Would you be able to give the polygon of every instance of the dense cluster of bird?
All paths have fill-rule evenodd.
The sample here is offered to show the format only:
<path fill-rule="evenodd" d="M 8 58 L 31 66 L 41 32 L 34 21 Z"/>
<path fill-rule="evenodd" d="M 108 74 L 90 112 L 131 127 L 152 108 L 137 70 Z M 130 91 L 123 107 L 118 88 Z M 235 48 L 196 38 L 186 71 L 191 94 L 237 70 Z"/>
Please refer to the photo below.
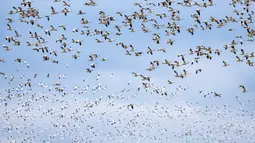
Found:
<path fill-rule="evenodd" d="M 229 7 L 233 9 L 232 15 L 204 18 L 203 11 L 210 8 L 217 8 L 221 3 L 217 3 L 212 0 L 163 0 L 159 1 L 143 0 L 134 3 L 134 12 L 127 12 L 117 11 L 111 12 L 99 10 L 95 21 L 89 20 L 89 9 L 97 9 L 98 4 L 96 0 L 91 0 L 81 3 L 83 9 L 78 9 L 72 4 L 77 2 L 58 0 L 54 0 L 50 6 L 46 4 L 39 9 L 36 1 L 22 0 L 19 5 L 12 7 L 6 20 L 8 34 L 5 38 L 5 43 L 0 51 L 7 55 L 7 59 L 0 57 L 0 84 L 5 85 L 0 88 L 0 142 L 89 142 L 168 142 L 172 141 L 179 142 L 187 141 L 216 142 L 255 142 L 254 131 L 255 115 L 253 109 L 255 103 L 249 99 L 247 104 L 242 103 L 237 95 L 235 100 L 242 107 L 239 109 L 225 103 L 223 107 L 207 105 L 203 108 L 197 103 L 193 104 L 187 102 L 169 106 L 169 102 L 181 97 L 182 94 L 190 88 L 177 83 L 190 76 L 196 76 L 203 73 L 204 69 L 196 66 L 201 61 L 212 60 L 220 56 L 224 58 L 224 54 L 230 54 L 238 63 L 242 63 L 251 68 L 254 66 L 254 52 L 245 48 L 245 44 L 253 44 L 255 33 L 253 18 L 255 14 L 254 9 L 255 0 L 230 0 Z M 167 55 L 169 50 L 178 42 L 177 36 L 186 33 L 191 37 L 202 32 L 210 32 L 218 29 L 231 33 L 237 29 L 243 32 L 239 35 L 233 35 L 234 39 L 218 47 L 198 44 L 194 48 L 189 47 L 186 52 L 180 53 L 170 59 L 156 55 Z M 113 56 L 122 56 L 129 59 L 133 59 L 141 57 L 149 57 L 153 60 L 142 63 L 147 66 L 141 71 L 134 71 L 130 73 L 131 79 L 124 83 L 118 79 L 124 79 L 129 77 L 119 77 L 114 73 L 106 74 L 100 73 L 100 69 L 109 62 Z M 84 71 L 87 75 L 74 80 L 75 76 L 68 73 L 70 69 L 75 68 L 76 64 L 68 64 L 69 56 L 73 63 L 83 60 L 88 66 L 78 65 L 84 67 Z M 156 83 L 152 74 L 163 68 L 167 70 L 165 80 L 166 85 Z M 135 35 L 142 35 L 150 38 L 149 45 L 144 41 L 143 47 L 130 42 L 129 38 Z M 199 96 L 220 99 L 225 95 L 217 91 L 204 92 L 203 89 L 196 89 Z M 184 26 L 179 23 L 185 20 L 180 9 L 184 10 L 191 7 L 195 10 L 190 15 L 189 26 Z M 246 89 L 246 85 L 237 82 L 236 88 L 240 88 L 240 93 L 249 93 L 251 89 Z M 146 98 L 151 95 L 155 95 L 153 101 L 141 104 L 138 98 Z M 120 51 L 115 53 L 106 52 L 105 48 L 110 45 Z M 221 60 L 222 68 L 228 68 L 232 65 L 225 59 Z M 89 40 L 101 46 L 100 52 L 96 52 Z M 157 97 L 164 97 L 168 102 L 161 104 L 157 101 Z M 7 67 L 14 64 L 16 71 L 9 72 Z M 68 21 L 69 15 L 79 19 L 79 21 Z M 65 67 L 60 73 L 56 73 L 53 69 Z M 29 30 L 20 28 L 25 24 L 30 26 Z M 230 28 L 230 24 L 237 24 L 238 28 Z M 32 73 L 36 68 L 41 68 L 38 73 Z M 13 50 L 25 49 L 17 54 Z M 89 83 L 87 76 L 93 79 L 93 83 Z M 61 19 L 65 20 L 65 24 L 58 24 Z M 177 85 L 174 90 L 170 90 L 167 88 Z M 118 89 L 117 87 L 123 83 L 124 88 Z M 92 97 L 84 99 L 84 95 L 91 95 Z M 103 84 L 99 82 L 104 80 L 109 84 Z M 78 27 L 73 27 L 74 23 L 79 23 Z M 250 123 L 243 122 L 249 118 Z M 195 66 L 195 70 L 188 70 Z M 115 81 L 117 85 L 110 85 Z M 69 86 L 65 85 L 70 81 Z M 33 61 L 28 61 L 32 57 Z M 170 124 L 171 120 L 175 124 Z"/>

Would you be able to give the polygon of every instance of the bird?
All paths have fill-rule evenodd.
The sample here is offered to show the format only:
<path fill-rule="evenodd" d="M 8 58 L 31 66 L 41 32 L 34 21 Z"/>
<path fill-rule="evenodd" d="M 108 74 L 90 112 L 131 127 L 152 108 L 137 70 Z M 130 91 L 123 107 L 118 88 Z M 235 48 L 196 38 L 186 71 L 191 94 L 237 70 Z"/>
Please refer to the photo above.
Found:
<path fill-rule="evenodd" d="M 217 97 L 221 97 L 221 94 L 214 92 L 214 96 Z"/>
<path fill-rule="evenodd" d="M 245 89 L 244 85 L 240 85 L 238 86 L 242 88 L 242 92 L 244 93 L 247 92 L 246 87 Z"/>
<path fill-rule="evenodd" d="M 134 108 L 134 104 L 129 104 L 127 107 L 131 110 L 135 109 Z"/>
<path fill-rule="evenodd" d="M 225 61 L 223 61 L 223 66 L 225 67 L 230 65 Z"/>
<path fill-rule="evenodd" d="M 169 80 L 168 79 L 168 84 L 174 84 L 176 82 L 173 82 Z"/>
<path fill-rule="evenodd" d="M 59 13 L 55 11 L 54 7 L 51 6 L 51 15 L 54 15 Z"/>

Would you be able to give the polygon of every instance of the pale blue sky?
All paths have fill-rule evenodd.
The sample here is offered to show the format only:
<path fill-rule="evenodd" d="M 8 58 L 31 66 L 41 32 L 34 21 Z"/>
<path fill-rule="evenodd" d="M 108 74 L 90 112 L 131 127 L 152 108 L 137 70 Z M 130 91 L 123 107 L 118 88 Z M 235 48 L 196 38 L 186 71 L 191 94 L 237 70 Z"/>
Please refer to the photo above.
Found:
<path fill-rule="evenodd" d="M 86 141 L 92 140 L 96 143 L 101 141 L 108 142 L 138 142 L 140 137 L 140 142 L 205 142 L 199 133 L 203 134 L 209 142 L 217 142 L 221 139 L 227 142 L 254 142 L 255 138 L 254 126 L 254 100 L 255 86 L 254 67 L 250 67 L 244 63 L 237 63 L 234 54 L 224 50 L 223 45 L 230 44 L 236 35 L 242 35 L 247 41 L 246 30 L 240 26 L 240 22 L 235 24 L 231 23 L 224 27 L 219 29 L 214 26 L 212 30 L 201 31 L 197 29 L 193 37 L 186 30 L 193 22 L 190 15 L 195 13 L 196 7 L 182 7 L 174 4 L 174 8 L 179 9 L 184 20 L 177 22 L 182 26 L 180 34 L 168 37 L 164 36 L 164 29 L 152 29 L 151 25 L 147 24 L 152 32 L 144 34 L 140 28 L 140 21 L 136 21 L 134 26 L 137 32 L 131 34 L 126 28 L 122 30 L 123 35 L 119 37 L 113 35 L 109 37 L 116 40 L 112 43 L 96 43 L 95 38 L 102 39 L 98 36 L 87 36 L 72 32 L 73 28 L 82 28 L 80 21 L 82 17 L 89 20 L 91 29 L 105 29 L 105 26 L 98 24 L 99 11 L 103 11 L 108 15 L 114 15 L 116 19 L 115 24 L 120 26 L 122 18 L 116 15 L 116 11 L 120 11 L 128 15 L 139 10 L 134 4 L 134 0 L 126 1 L 108 0 L 110 1 L 98 0 L 98 7 L 87 7 L 76 1 L 71 1 L 71 8 L 73 12 L 64 18 L 63 14 L 52 16 L 50 23 L 44 18 L 37 22 L 44 26 L 44 30 L 49 29 L 51 24 L 59 30 L 53 33 L 50 37 L 45 35 L 43 31 L 36 27 L 19 22 L 18 15 L 8 15 L 8 11 L 14 6 L 18 6 L 19 2 L 15 0 L 4 1 L 0 8 L 1 26 L 3 30 L 0 43 L 9 46 L 12 50 L 7 52 L 0 48 L 0 58 L 5 59 L 6 63 L 0 63 L 0 72 L 5 72 L 9 79 L 12 74 L 16 77 L 10 85 L 1 75 L 0 79 L 1 101 L 5 100 L 7 93 L 3 90 L 15 88 L 21 83 L 25 82 L 28 78 L 32 78 L 33 87 L 31 92 L 21 99 L 17 98 L 8 101 L 8 106 L 4 106 L 3 102 L 0 103 L 0 115 L 7 111 L 11 112 L 9 121 L 5 120 L 7 116 L 0 116 L 0 143 L 10 141 L 7 136 L 11 136 L 18 141 L 25 137 L 24 132 L 35 131 L 27 136 L 32 136 L 40 133 L 34 142 L 41 142 L 49 136 L 64 130 L 53 128 L 51 124 L 70 122 L 71 125 L 78 124 L 80 128 L 70 126 L 63 141 L 58 134 L 51 142 L 71 142 L 72 136 L 78 136 L 81 142 L 86 142 L 82 138 L 87 136 Z M 213 60 L 201 59 L 198 64 L 182 67 L 176 70 L 181 72 L 184 68 L 190 73 L 185 79 L 174 78 L 174 73 L 169 67 L 162 65 L 154 71 L 146 71 L 152 60 L 162 61 L 167 58 L 169 61 L 180 60 L 176 55 L 182 53 L 186 54 L 186 60 L 191 60 L 195 57 L 188 55 L 189 49 L 194 49 L 198 44 L 222 50 L 221 56 L 213 55 Z M 26 46 L 26 41 L 35 42 L 29 38 L 29 31 L 37 32 L 49 42 L 44 46 L 48 46 L 50 50 L 57 49 L 59 65 L 42 61 L 43 54 L 32 50 L 33 47 Z M 212 16 L 218 18 L 229 16 L 236 17 L 233 12 L 233 8 L 229 6 L 230 0 L 213 0 L 218 6 L 205 8 L 201 8 L 201 21 L 206 21 Z M 137 92 L 137 87 L 142 83 L 140 79 L 132 76 L 131 72 L 137 72 L 152 77 L 152 83 L 158 87 L 165 87 L 169 94 L 168 96 L 162 96 L 143 91 Z M 118 41 L 122 41 L 126 44 L 132 44 L 139 51 L 146 51 L 148 46 L 154 49 L 165 48 L 167 53 L 155 52 L 153 56 L 145 54 L 141 57 L 125 56 L 125 49 L 115 45 Z M 87 111 L 81 119 L 84 123 L 69 118 L 76 108 L 82 108 L 84 100 L 91 102 L 101 97 L 101 104 Z M 54 3 L 50 0 L 35 0 L 34 5 L 39 11 L 41 15 L 49 15 L 51 4 L 58 12 L 63 8 L 62 3 Z M 61 54 L 60 45 L 55 43 L 56 39 L 60 38 L 62 33 L 67 37 L 71 47 L 82 52 L 76 61 L 71 56 L 76 52 Z M 58 98 L 64 101 L 61 105 L 59 102 L 41 101 L 31 103 L 32 110 L 28 112 L 17 103 L 31 99 L 31 93 L 39 97 L 44 93 L 48 98 L 53 100 Z M 5 41 L 4 37 L 14 35 L 14 31 L 8 31 L 5 19 L 11 16 L 15 22 L 10 25 L 23 36 L 18 38 L 22 42 L 20 47 L 14 46 Z M 50 92 L 36 85 L 42 82 L 50 87 L 59 80 L 69 94 L 65 97 L 54 91 Z M 100 57 L 110 59 L 106 62 L 99 61 L 94 71 L 90 74 L 85 71 L 92 63 L 88 61 L 90 53 L 98 53 Z M 103 125 L 112 122 L 108 120 L 113 120 L 117 122 L 119 130 L 126 131 L 129 138 L 117 133 L 114 125 Z M 18 108 L 22 109 L 21 113 L 29 116 L 29 120 L 25 122 L 20 120 L 14 112 Z M 83 94 L 79 94 L 76 90 L 72 96 L 72 90 L 76 84 L 81 89 L 89 85 L 89 90 Z M 201 88 L 205 93 L 210 91 L 219 93 L 223 96 L 219 98 L 209 94 L 205 99 L 203 95 L 198 93 Z M 253 52 L 253 42 L 244 41 L 243 49 L 247 52 Z M 160 45 L 152 41 L 152 33 L 159 33 L 162 37 Z M 193 135 L 180 139 L 176 137 L 188 129 L 192 129 Z M 63 107 L 66 102 L 70 107 L 64 112 L 65 118 L 60 120 L 57 115 L 62 114 L 59 108 Z M 55 114 L 40 118 L 41 112 L 54 108 Z M 24 133 L 14 131 L 7 133 L 3 130 L 10 126 L 18 127 Z M 98 91 L 93 95 L 91 89 L 99 84 L 108 88 Z M 94 137 L 85 125 L 94 125 L 93 131 L 99 133 L 99 137 Z M 108 94 L 113 94 L 115 106 L 108 106 Z M 28 62 L 31 68 L 26 68 L 26 64 L 13 61 L 19 57 Z M 236 124 L 224 135 L 223 130 L 228 123 Z M 83 41 L 83 45 L 71 44 L 71 38 Z M 130 126 L 128 120 L 134 119 L 138 122 L 135 127 Z M 244 84 L 248 91 L 247 93 L 242 93 L 239 84 Z M 126 107 L 130 103 L 135 104 L 135 110 L 129 111 Z M 171 38 L 176 42 L 171 46 L 166 44 L 167 38 Z M 234 132 L 238 129 L 246 130 L 246 134 L 238 135 Z M 135 133 L 140 132 L 144 137 L 135 136 L 131 137 L 129 131 Z M 168 136 L 170 141 L 163 140 L 154 141 L 151 137 L 156 136 L 164 140 Z M 107 139 L 107 133 L 114 134 L 115 141 Z M 113 33 L 117 31 L 112 24 L 107 30 Z M 153 8 L 157 13 L 166 12 L 166 9 Z M 67 32 L 57 27 L 62 24 L 66 25 Z M 179 92 L 176 87 L 187 87 L 186 91 Z M 58 74 L 66 74 L 66 79 L 58 79 Z M 81 16 L 76 13 L 81 9 L 87 13 Z M 179 107 L 187 109 L 184 113 L 176 111 Z M 195 70 L 202 67 L 202 72 L 196 75 Z M 223 60 L 229 63 L 229 67 L 223 67 Z M 167 80 L 175 81 L 174 85 L 168 85 Z M 90 117 L 90 112 L 97 112 L 96 116 Z M 100 79 L 96 81 L 97 73 L 101 73 Z M 168 21 L 156 19 L 166 25 Z M 236 101 L 237 95 L 243 106 Z M 116 97 L 120 94 L 124 95 L 123 99 Z M 163 133 L 159 132 L 164 128 L 168 129 Z M 33 79 L 34 73 L 38 74 L 37 78 Z M 227 31 L 230 28 L 236 29 L 231 32 Z M 122 89 L 131 90 L 120 93 Z M 51 78 L 45 78 L 49 72 Z M 144 126 L 148 122 L 152 127 Z M 178 93 L 175 97 L 170 93 Z M 205 132 L 209 130 L 215 131 L 211 133 Z M 100 115 L 105 111 L 106 116 Z M 19 77 L 25 75 L 24 80 Z M 128 81 L 131 81 L 131 85 L 127 85 Z M 41 104 L 42 109 L 37 111 Z M 198 120 L 202 123 L 193 123 Z M 173 116 L 171 120 L 167 115 Z M 255 10 L 253 5 L 250 10 Z M 156 108 L 156 102 L 160 103 Z M 141 117 L 135 116 L 141 113 Z M 70 131 L 75 128 L 78 131 Z M 253 22 L 250 27 L 255 26 Z M 198 137 L 197 141 L 192 140 Z M 127 126 L 132 127 L 127 130 Z M 111 73 L 114 77 L 110 78 Z M 67 63 L 69 67 L 65 68 Z M 30 127 L 32 122 L 34 126 Z M 83 77 L 86 81 L 82 81 Z M 131 97 L 136 94 L 136 97 Z"/>

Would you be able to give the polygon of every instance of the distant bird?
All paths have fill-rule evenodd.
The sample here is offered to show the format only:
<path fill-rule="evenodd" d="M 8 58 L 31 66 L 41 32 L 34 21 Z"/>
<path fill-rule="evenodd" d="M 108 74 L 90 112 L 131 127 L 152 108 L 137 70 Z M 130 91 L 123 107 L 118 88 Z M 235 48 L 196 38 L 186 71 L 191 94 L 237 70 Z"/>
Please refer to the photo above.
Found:
<path fill-rule="evenodd" d="M 129 104 L 127 107 L 129 108 L 127 109 L 133 110 L 134 109 L 134 105 L 133 104 Z"/>
<path fill-rule="evenodd" d="M 217 97 L 221 97 L 221 94 L 214 92 L 214 96 Z"/>
<path fill-rule="evenodd" d="M 173 82 L 169 80 L 168 79 L 168 84 L 174 84 L 176 82 Z"/>
<path fill-rule="evenodd" d="M 238 86 L 242 88 L 242 92 L 245 92 L 243 93 L 247 92 L 246 88 L 242 85 L 240 85 Z"/>
<path fill-rule="evenodd" d="M 225 61 L 223 61 L 223 66 L 225 66 L 225 67 L 230 65 Z"/>

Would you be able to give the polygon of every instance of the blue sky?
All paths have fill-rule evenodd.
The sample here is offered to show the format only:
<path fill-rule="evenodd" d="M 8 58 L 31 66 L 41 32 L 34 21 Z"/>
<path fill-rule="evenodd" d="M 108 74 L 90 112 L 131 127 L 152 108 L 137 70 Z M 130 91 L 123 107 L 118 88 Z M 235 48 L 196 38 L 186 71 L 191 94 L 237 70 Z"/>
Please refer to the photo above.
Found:
<path fill-rule="evenodd" d="M 8 79 L 0 78 L 1 99 L 0 120 L 0 142 L 6 142 L 14 140 L 18 142 L 29 136 L 39 135 L 31 142 L 71 142 L 75 137 L 81 142 L 92 140 L 92 142 L 177 142 L 218 142 L 222 140 L 229 142 L 254 142 L 254 89 L 254 68 L 244 63 L 237 63 L 235 55 L 224 49 L 224 45 L 229 45 L 236 35 L 243 35 L 244 45 L 237 45 L 238 50 L 243 47 L 246 53 L 253 52 L 253 42 L 248 42 L 245 29 L 240 26 L 240 22 L 228 24 L 222 28 L 218 28 L 214 25 L 212 30 L 196 30 L 193 36 L 185 30 L 194 22 L 190 16 L 199 7 L 183 7 L 175 4 L 173 8 L 181 10 L 180 16 L 184 19 L 178 22 L 181 27 L 181 33 L 174 36 L 164 36 L 164 29 L 153 29 L 150 23 L 145 24 L 150 27 L 151 33 L 143 33 L 140 28 L 140 21 L 135 21 L 134 26 L 137 32 L 132 33 L 122 25 L 122 36 L 109 35 L 116 41 L 110 42 L 96 43 L 95 38 L 103 39 L 99 36 L 87 36 L 72 32 L 73 28 L 83 29 L 80 21 L 82 17 L 88 19 L 91 31 L 95 29 L 104 29 L 112 33 L 116 33 L 115 25 L 121 25 L 122 17 L 115 15 L 117 10 L 129 15 L 139 10 L 134 4 L 135 0 L 125 1 L 112 0 L 108 1 L 98 0 L 96 7 L 87 7 L 76 1 L 70 1 L 72 12 L 65 17 L 63 14 L 51 16 L 49 22 L 44 18 L 37 21 L 43 26 L 43 30 L 25 23 L 20 23 L 18 15 L 8 15 L 9 10 L 19 5 L 19 1 L 10 0 L 1 5 L 1 21 L 0 26 L 4 29 L 0 43 L 8 46 L 13 49 L 7 52 L 1 47 L 0 52 L 0 58 L 5 59 L 6 63 L 0 63 L 0 72 L 5 72 Z M 184 66 L 177 69 L 178 73 L 184 69 L 188 70 L 189 75 L 183 79 L 176 78 L 173 71 L 167 66 L 162 64 L 154 71 L 145 71 L 150 65 L 150 61 L 156 60 L 163 61 L 167 58 L 169 61 L 180 60 L 176 54 L 186 54 L 186 60 L 191 61 L 195 56 L 189 54 L 189 48 L 195 49 L 197 45 L 201 45 L 222 51 L 221 56 L 213 55 L 213 60 L 201 58 L 198 64 Z M 50 50 L 55 50 L 59 53 L 57 57 L 49 56 L 59 61 L 59 64 L 54 64 L 49 61 L 44 62 L 41 58 L 44 54 L 33 51 L 31 47 L 26 46 L 26 41 L 36 43 L 34 39 L 29 39 L 29 31 L 36 32 L 44 37 L 48 42 L 40 46 L 48 46 Z M 211 16 L 219 19 L 228 16 L 238 17 L 233 13 L 233 8 L 229 5 L 230 1 L 215 0 L 216 7 L 201 8 L 201 21 L 208 21 Z M 132 71 L 152 77 L 152 85 L 161 89 L 165 87 L 169 96 L 162 96 L 142 90 L 138 93 L 137 88 L 143 84 L 140 79 L 131 75 Z M 8 107 L 4 105 L 7 94 L 6 89 L 18 88 L 18 84 L 23 84 L 28 78 L 32 79 L 33 86 L 31 91 L 22 97 L 15 97 L 11 100 L 7 99 Z M 121 41 L 128 45 L 132 44 L 136 50 L 146 52 L 148 46 L 154 49 L 165 48 L 167 52 L 156 52 L 152 55 L 144 54 L 140 57 L 126 56 L 125 51 L 121 46 L 116 46 L 116 42 Z M 54 3 L 50 0 L 37 0 L 33 4 L 39 11 L 42 16 L 50 14 L 50 5 L 58 11 L 63 10 L 62 2 Z M 14 46 L 6 41 L 4 37 L 14 36 L 14 31 L 7 31 L 6 17 L 12 17 L 14 22 L 10 25 L 23 36 L 16 38 L 23 43 L 19 46 Z M 114 15 L 117 20 L 107 28 L 103 25 L 98 25 L 99 11 L 104 11 L 106 15 Z M 70 53 L 61 53 L 60 44 L 55 42 L 63 32 L 68 39 L 69 46 L 75 50 Z M 101 56 L 97 61 L 96 67 L 92 73 L 87 73 L 86 68 L 90 67 L 89 54 L 96 53 Z M 68 94 L 64 97 L 59 93 L 55 91 L 53 85 L 58 81 Z M 45 35 L 43 31 L 49 29 L 51 24 L 59 30 L 50 36 Z M 161 43 L 157 44 L 151 40 L 153 32 L 161 35 Z M 63 128 L 53 128 L 53 124 L 66 124 L 70 124 L 66 132 L 62 134 Z M 88 109 L 84 106 L 87 102 L 92 104 L 100 99 L 100 104 Z M 221 94 L 220 98 L 208 95 L 205 99 L 204 95 L 208 92 L 216 92 Z M 23 63 L 13 62 L 18 57 L 28 62 L 30 69 Z M 74 120 L 71 116 L 78 108 L 88 110 L 74 114 L 79 120 Z M 71 57 L 78 49 L 82 52 L 76 61 Z M 71 39 L 83 41 L 82 47 L 71 43 Z M 43 113 L 51 108 L 54 114 L 41 117 Z M 166 12 L 166 9 L 151 7 L 157 13 Z M 244 94 L 238 86 L 244 84 L 248 92 Z M 169 37 L 175 41 L 172 46 L 165 44 Z M 26 93 L 30 88 L 24 87 L 20 91 L 11 93 Z M 22 121 L 17 115 L 27 115 L 27 121 Z M 156 18 L 159 23 L 167 24 L 168 20 Z M 23 102 L 31 101 L 30 107 L 22 107 Z M 6 128 L 14 126 L 19 129 L 6 132 Z M 131 111 L 126 108 L 130 104 L 134 104 L 135 108 Z M 67 32 L 57 26 L 66 24 Z M 10 85 L 8 80 L 12 74 L 15 78 Z M 76 15 L 80 9 L 88 14 Z M 229 67 L 223 67 L 223 60 L 229 63 Z M 81 95 L 77 93 L 83 89 L 89 89 Z M 168 85 L 167 80 L 175 81 L 174 85 Z M 195 71 L 202 67 L 202 72 L 196 75 Z M 65 75 L 66 79 L 58 79 L 58 75 Z M 61 112 L 61 107 L 68 105 L 67 109 Z M 192 136 L 184 135 L 188 131 L 192 131 Z M 130 120 L 136 121 L 135 126 L 132 126 Z M 106 62 L 99 61 L 102 58 L 108 58 Z M 43 88 L 37 85 L 41 83 L 47 86 Z M 32 95 L 39 99 L 36 103 L 32 97 Z M 243 130 L 241 134 L 237 134 L 238 129 Z M 79 90 L 73 90 L 75 86 L 79 86 Z M 93 87 L 98 89 L 93 95 Z M 89 130 L 88 124 L 95 128 Z M 237 4 L 237 9 L 241 10 L 241 6 Z M 37 78 L 33 79 L 34 74 L 38 74 Z M 65 118 L 58 118 L 62 113 Z M 51 135 L 55 135 L 54 139 L 50 139 Z M 249 26 L 254 28 L 254 22 Z M 179 109 L 185 109 L 182 114 Z M 232 33 L 227 30 L 233 28 Z M 99 72 L 100 78 L 96 80 Z M 116 124 L 110 125 L 114 120 Z M 45 77 L 50 73 L 50 78 Z M 52 92 L 47 90 L 52 87 Z M 19 109 L 19 114 L 14 112 Z M 223 134 L 224 130 L 229 132 Z M 255 10 L 251 5 L 250 9 Z M 111 136 L 116 140 L 112 141 Z M 20 78 L 24 74 L 24 79 Z M 199 94 L 199 90 L 204 91 Z M 242 104 L 240 105 L 236 97 Z M 90 115 L 95 113 L 95 117 Z M 154 140 L 154 136 L 159 137 Z M 112 98 L 108 98 L 109 94 Z"/>

